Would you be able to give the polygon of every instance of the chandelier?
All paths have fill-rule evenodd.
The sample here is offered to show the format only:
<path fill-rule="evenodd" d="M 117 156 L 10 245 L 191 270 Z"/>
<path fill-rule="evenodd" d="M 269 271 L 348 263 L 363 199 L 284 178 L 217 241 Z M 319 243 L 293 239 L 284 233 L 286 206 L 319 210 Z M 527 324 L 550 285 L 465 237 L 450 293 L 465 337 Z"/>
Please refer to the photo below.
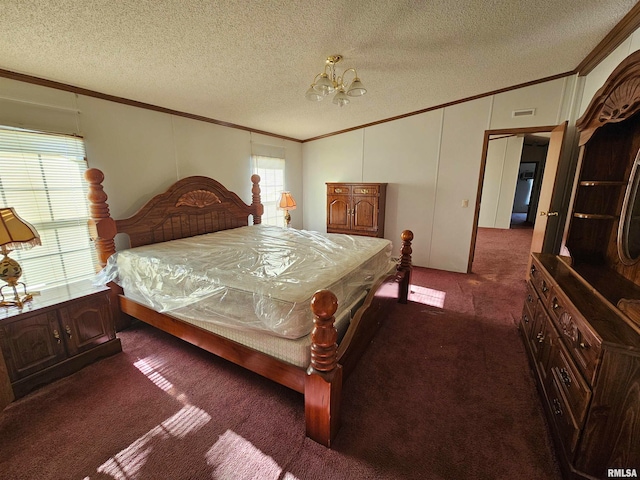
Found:
<path fill-rule="evenodd" d="M 347 69 L 340 75 L 336 75 L 335 65 L 342 60 L 342 55 L 334 55 L 327 58 L 325 64 L 324 71 L 316 76 L 311 86 L 306 92 L 305 97 L 311 101 L 321 101 L 326 96 L 334 92 L 337 92 L 332 101 L 335 104 L 342 107 L 350 103 L 349 97 L 355 97 L 364 95 L 366 91 L 354 68 Z M 345 82 L 345 77 L 348 72 L 353 72 L 353 78 L 350 83 Z"/>

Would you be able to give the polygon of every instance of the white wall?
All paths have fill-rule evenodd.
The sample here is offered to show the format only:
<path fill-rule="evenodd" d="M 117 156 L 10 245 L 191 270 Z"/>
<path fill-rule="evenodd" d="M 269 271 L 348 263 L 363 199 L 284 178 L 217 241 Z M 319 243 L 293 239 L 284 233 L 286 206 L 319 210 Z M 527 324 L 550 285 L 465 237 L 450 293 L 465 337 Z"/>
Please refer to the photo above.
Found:
<path fill-rule="evenodd" d="M 510 229 L 511 215 L 513 208 L 524 138 L 520 136 L 510 136 L 508 137 L 491 139 L 488 146 L 484 179 L 478 223 L 479 227 Z"/>
<path fill-rule="evenodd" d="M 385 237 L 393 241 L 395 254 L 399 252 L 399 231 L 410 228 L 414 233 L 413 258 L 416 265 L 466 273 L 469 256 L 484 134 L 487 129 L 512 128 L 555 125 L 567 119 L 575 86 L 575 78 L 550 81 L 405 118 L 303 144 L 303 171 L 305 215 L 304 228 L 326 232 L 326 181 L 372 181 L 389 183 L 390 195 L 387 201 Z M 535 108 L 535 116 L 513 118 L 512 111 Z M 511 193 L 509 209 L 514 201 Z"/>
<path fill-rule="evenodd" d="M 240 195 L 246 203 L 251 203 L 250 159 L 252 142 L 276 145 L 285 148 L 286 163 L 286 188 L 298 199 L 303 199 L 302 176 L 302 144 L 172 115 L 7 79 L 0 78 L 0 124 L 80 135 L 84 137 L 89 166 L 101 169 L 105 175 L 104 185 L 112 216 L 122 218 L 133 214 L 146 200 L 163 191 L 176 181 L 187 176 L 200 175 L 212 177 Z M 299 208 L 292 217 L 292 226 L 302 229 L 304 208 Z"/>

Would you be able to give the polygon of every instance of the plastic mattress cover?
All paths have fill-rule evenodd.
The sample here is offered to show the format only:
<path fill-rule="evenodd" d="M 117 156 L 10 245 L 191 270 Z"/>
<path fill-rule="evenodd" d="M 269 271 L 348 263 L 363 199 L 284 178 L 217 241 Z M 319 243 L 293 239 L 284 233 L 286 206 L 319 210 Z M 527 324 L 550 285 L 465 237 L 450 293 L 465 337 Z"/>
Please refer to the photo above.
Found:
<path fill-rule="evenodd" d="M 365 289 L 369 289 L 378 278 L 390 272 L 394 266 L 391 257 L 392 243 L 386 239 L 340 234 L 330 234 L 264 225 L 253 225 L 193 237 L 123 250 L 111 256 L 106 266 L 97 276 L 96 283 L 104 284 L 113 281 L 123 288 L 125 296 L 159 311 L 188 321 L 192 319 L 216 323 L 241 329 L 259 330 L 285 338 L 299 338 L 310 333 L 313 326 L 313 315 L 310 309 L 311 298 L 318 289 L 329 288 L 338 298 L 338 315 Z"/>

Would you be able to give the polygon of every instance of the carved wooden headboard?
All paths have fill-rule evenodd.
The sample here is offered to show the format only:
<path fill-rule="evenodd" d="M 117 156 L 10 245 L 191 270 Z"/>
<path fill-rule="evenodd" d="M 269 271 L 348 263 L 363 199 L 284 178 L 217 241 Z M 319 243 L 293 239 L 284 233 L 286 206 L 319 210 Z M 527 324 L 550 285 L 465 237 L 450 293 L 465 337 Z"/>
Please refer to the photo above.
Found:
<path fill-rule="evenodd" d="M 85 177 L 89 184 L 89 198 L 91 215 L 90 228 L 92 237 L 96 245 L 101 266 L 105 264 L 109 256 L 115 253 L 114 237 L 118 233 L 124 233 L 129 236 L 131 247 L 157 243 L 249 225 L 249 216 L 253 216 L 253 224 L 260 224 L 263 207 L 260 200 L 259 175 L 252 175 L 252 202 L 249 206 L 243 202 L 238 195 L 211 178 L 200 176 L 187 177 L 173 184 L 167 191 L 152 198 L 132 216 L 125 219 L 115 220 L 111 218 L 102 183 L 104 175 L 99 169 L 90 169 L 85 172 Z"/>

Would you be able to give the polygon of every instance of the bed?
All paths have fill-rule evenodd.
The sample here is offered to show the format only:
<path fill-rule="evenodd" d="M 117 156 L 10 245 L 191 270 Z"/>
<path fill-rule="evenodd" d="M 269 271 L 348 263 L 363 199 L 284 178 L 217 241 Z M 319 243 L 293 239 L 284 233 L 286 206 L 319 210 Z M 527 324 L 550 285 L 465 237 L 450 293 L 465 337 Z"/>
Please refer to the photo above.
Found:
<path fill-rule="evenodd" d="M 99 258 L 100 278 L 112 288 L 114 313 L 120 330 L 127 326 L 131 316 L 303 394 L 305 405 L 306 435 L 329 448 L 339 428 L 342 381 L 353 371 L 391 305 L 396 302 L 406 303 L 410 281 L 412 234 L 408 229 L 401 233 L 402 246 L 400 259 L 392 263 L 390 259 L 390 242 L 382 239 L 300 231 L 261 225 L 260 176 L 252 175 L 252 202 L 248 205 L 236 194 L 211 178 L 199 176 L 188 177 L 178 181 L 165 192 L 152 198 L 134 216 L 116 221 L 111 216 L 103 187 L 104 175 L 99 169 L 89 169 L 84 176 L 89 183 L 90 229 Z M 127 234 L 131 248 L 116 251 L 115 240 L 116 234 Z M 249 252 L 249 256 L 235 257 L 238 249 Z"/>

